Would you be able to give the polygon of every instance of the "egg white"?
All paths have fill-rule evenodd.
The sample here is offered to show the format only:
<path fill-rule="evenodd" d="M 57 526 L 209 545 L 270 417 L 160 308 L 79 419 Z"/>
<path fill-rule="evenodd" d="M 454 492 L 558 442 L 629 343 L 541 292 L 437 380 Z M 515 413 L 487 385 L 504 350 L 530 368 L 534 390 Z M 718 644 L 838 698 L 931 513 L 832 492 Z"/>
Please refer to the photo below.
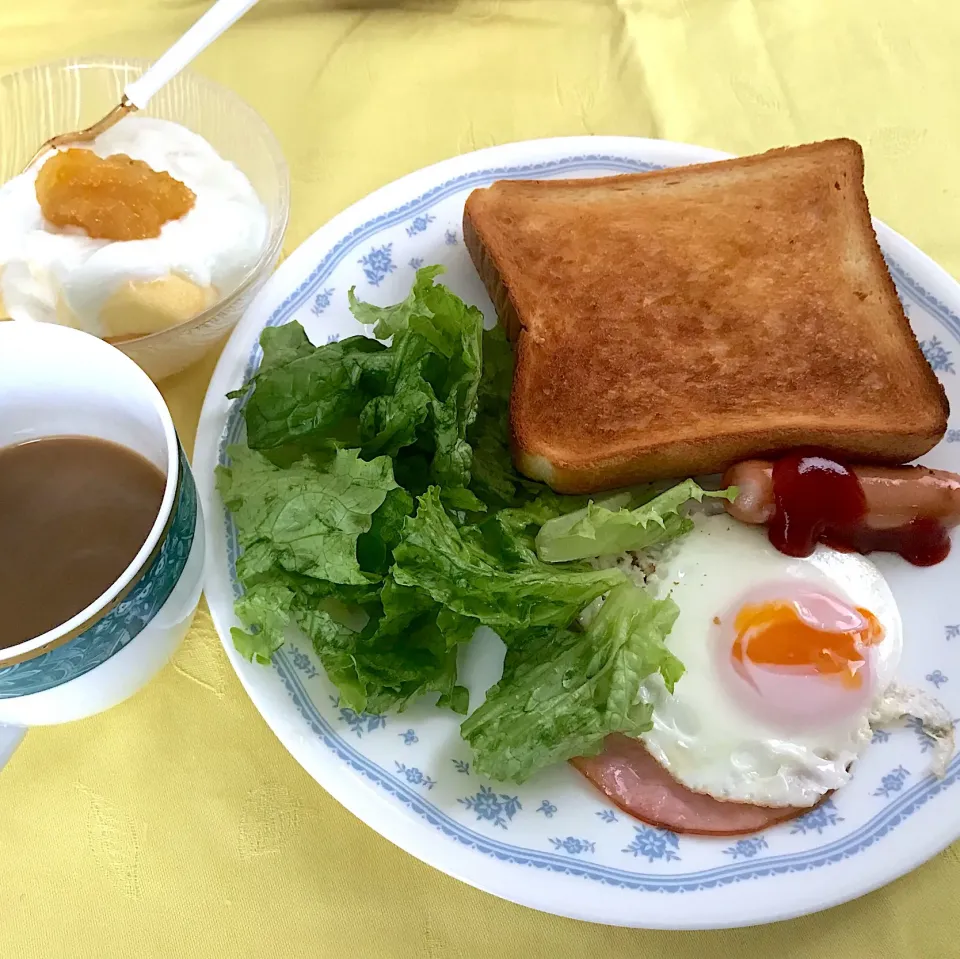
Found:
<path fill-rule="evenodd" d="M 653 728 L 641 736 L 648 750 L 679 781 L 691 789 L 723 799 L 769 806 L 809 806 L 850 780 L 849 768 L 873 736 L 868 719 L 873 703 L 869 701 L 851 715 L 784 731 L 783 726 L 762 720 L 734 696 L 718 675 L 716 652 L 710 640 L 716 636 L 715 617 L 728 613 L 738 597 L 766 582 L 791 582 L 823 589 L 854 606 L 870 610 L 884 629 L 884 639 L 872 650 L 873 686 L 880 696 L 894 678 L 902 650 L 902 625 L 898 608 L 887 583 L 871 561 L 859 555 L 839 553 L 821 545 L 809 558 L 789 558 L 771 547 L 764 528 L 746 526 L 726 515 L 698 516 L 695 527 L 658 566 L 656 580 L 660 595 L 670 594 L 681 611 L 666 643 L 687 669 L 671 696 L 657 674 L 644 681 L 639 698 L 653 705 Z"/>

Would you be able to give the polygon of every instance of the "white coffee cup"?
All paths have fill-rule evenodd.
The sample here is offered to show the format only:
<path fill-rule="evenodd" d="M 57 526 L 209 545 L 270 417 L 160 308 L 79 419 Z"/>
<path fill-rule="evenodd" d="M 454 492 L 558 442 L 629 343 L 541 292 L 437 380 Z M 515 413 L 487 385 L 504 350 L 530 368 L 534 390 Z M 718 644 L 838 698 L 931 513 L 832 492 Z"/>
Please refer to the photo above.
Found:
<path fill-rule="evenodd" d="M 50 324 L 0 321 L 0 448 L 47 436 L 84 435 L 114 441 L 142 455 L 166 474 L 162 505 L 146 541 L 118 580 L 89 606 L 58 627 L 15 646 L 0 649 L 0 766 L 4 752 L 22 733 L 16 728 L 70 721 L 105 710 L 132 695 L 162 668 L 187 633 L 201 594 L 205 529 L 191 471 L 162 396 L 146 374 L 120 351 L 89 334 Z"/>

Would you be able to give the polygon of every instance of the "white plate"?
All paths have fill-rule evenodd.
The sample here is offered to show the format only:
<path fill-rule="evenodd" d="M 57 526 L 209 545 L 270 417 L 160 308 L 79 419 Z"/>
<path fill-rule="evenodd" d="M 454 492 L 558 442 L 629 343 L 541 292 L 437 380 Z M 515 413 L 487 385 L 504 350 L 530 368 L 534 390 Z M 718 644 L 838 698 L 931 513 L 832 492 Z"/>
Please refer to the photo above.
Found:
<path fill-rule="evenodd" d="M 806 817 L 746 839 L 715 839 L 681 836 L 647 827 L 615 809 L 567 765 L 551 769 L 521 787 L 489 783 L 475 776 L 454 715 L 421 705 L 399 715 L 372 717 L 341 709 L 306 639 L 286 645 L 269 668 L 249 664 L 233 648 L 236 534 L 214 490 L 213 470 L 239 435 L 243 419 L 224 394 L 242 384 L 259 362 L 258 336 L 263 328 L 298 319 L 316 344 L 359 331 L 346 308 L 346 291 L 355 284 L 361 298 L 386 305 L 407 295 L 416 265 L 440 262 L 449 268 L 442 281 L 493 319 L 493 310 L 461 241 L 463 202 L 472 189 L 503 177 L 581 177 L 636 171 L 719 158 L 712 150 L 658 141 L 599 137 L 544 140 L 492 148 L 446 161 L 388 185 L 334 218 L 300 247 L 265 286 L 231 337 L 214 374 L 202 413 L 193 464 L 209 528 L 207 598 L 228 655 L 257 708 L 289 751 L 324 788 L 379 833 L 434 867 L 497 895 L 547 912 L 604 923 L 671 929 L 734 926 L 778 920 L 828 907 L 875 889 L 924 862 L 960 835 L 960 758 L 954 759 L 943 781 L 928 776 L 929 743 L 915 726 L 878 734 L 850 785 Z M 940 696 L 954 715 L 960 714 L 960 549 L 946 563 L 920 571 L 889 555 L 879 559 L 901 606 L 907 635 L 901 678 Z M 878 222 L 878 234 L 909 316 L 956 410 L 960 411 L 960 286 L 903 238 Z M 467 655 L 466 674 L 474 699 L 496 675 L 494 645 L 479 643 Z M 960 422 L 954 420 L 946 440 L 924 461 L 960 472 Z"/>

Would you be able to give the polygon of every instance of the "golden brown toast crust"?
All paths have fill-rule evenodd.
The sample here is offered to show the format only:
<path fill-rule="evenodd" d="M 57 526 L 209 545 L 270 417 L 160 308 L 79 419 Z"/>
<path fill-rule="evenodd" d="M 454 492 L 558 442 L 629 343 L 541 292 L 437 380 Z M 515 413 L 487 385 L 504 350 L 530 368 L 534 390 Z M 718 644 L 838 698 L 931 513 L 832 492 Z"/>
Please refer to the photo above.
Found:
<path fill-rule="evenodd" d="M 862 151 L 852 140 L 835 140 L 731 160 L 648 173 L 587 180 L 501 181 L 471 193 L 464 210 L 464 241 L 514 345 L 517 358 L 510 413 L 517 468 L 563 492 L 590 492 L 652 479 L 721 471 L 740 459 L 814 445 L 865 462 L 902 463 L 929 451 L 945 433 L 948 408 L 943 390 L 918 347 L 879 249 L 864 192 Z"/>

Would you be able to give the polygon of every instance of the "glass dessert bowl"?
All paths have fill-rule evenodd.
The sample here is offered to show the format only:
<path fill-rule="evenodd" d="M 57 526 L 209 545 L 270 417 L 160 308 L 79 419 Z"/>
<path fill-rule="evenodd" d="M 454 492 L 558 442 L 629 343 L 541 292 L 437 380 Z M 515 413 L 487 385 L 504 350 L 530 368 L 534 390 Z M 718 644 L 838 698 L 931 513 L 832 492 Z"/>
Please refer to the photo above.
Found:
<path fill-rule="evenodd" d="M 260 115 L 232 92 L 195 74 L 183 72 L 152 99 L 149 109 L 124 120 L 114 130 L 120 137 L 99 154 L 138 153 L 153 166 L 192 181 L 197 206 L 153 240 L 162 268 L 143 271 L 143 247 L 124 249 L 107 239 L 96 239 L 67 218 L 18 235 L 14 216 L 4 216 L 8 236 L 0 236 L 0 298 L 7 301 L 0 314 L 16 319 L 44 319 L 84 328 L 108 339 L 140 365 L 156 381 L 189 367 L 230 331 L 277 262 L 289 213 L 289 175 L 279 145 Z M 40 143 L 60 130 L 81 128 L 104 113 L 118 100 L 124 85 L 146 69 L 147 60 L 98 58 L 65 60 L 33 67 L 0 78 L 0 185 L 18 177 Z M 13 206 L 22 209 L 27 198 L 36 206 L 32 179 Z M 81 171 L 86 189 L 101 172 Z M 145 131 L 144 137 L 131 136 L 138 122 Z M 122 273 L 126 263 L 133 263 L 129 276 Z M 135 316 L 147 316 L 146 322 L 126 320 Z M 49 253 L 50 237 L 59 250 Z M 197 270 L 190 269 L 190 256 L 195 258 Z M 89 316 L 77 304 L 90 306 Z"/>

